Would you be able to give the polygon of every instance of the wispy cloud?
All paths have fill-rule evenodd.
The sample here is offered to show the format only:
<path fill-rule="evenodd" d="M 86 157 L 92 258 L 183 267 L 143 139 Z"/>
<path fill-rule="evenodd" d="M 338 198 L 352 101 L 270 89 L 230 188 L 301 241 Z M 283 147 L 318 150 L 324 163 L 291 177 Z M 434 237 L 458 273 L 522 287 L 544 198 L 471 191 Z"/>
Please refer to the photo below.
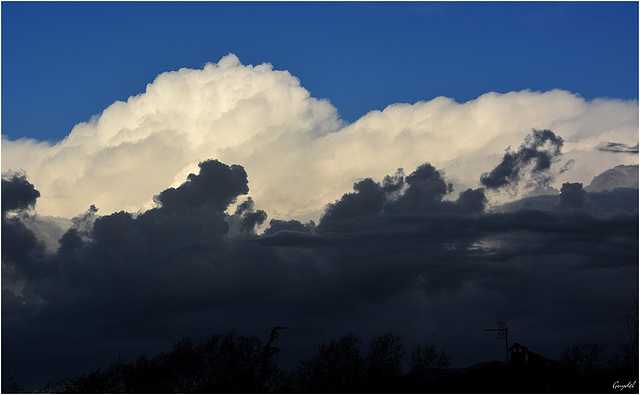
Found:
<path fill-rule="evenodd" d="M 599 150 L 604 151 L 618 153 L 625 153 L 636 154 L 639 152 L 638 149 L 639 147 L 637 143 L 635 146 L 631 146 L 621 143 L 608 142 L 600 147 L 598 147 Z"/>

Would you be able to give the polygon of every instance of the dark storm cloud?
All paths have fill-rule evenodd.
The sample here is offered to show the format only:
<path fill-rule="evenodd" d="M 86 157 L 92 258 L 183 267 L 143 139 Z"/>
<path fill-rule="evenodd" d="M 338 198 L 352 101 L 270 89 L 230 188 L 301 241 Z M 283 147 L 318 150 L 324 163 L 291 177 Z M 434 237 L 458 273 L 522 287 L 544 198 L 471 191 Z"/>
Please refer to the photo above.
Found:
<path fill-rule="evenodd" d="M 608 213 L 622 210 L 631 213 L 637 213 L 640 204 L 637 188 L 616 188 L 610 191 L 606 190 L 589 193 L 589 199 L 592 203 L 594 211 L 598 213 Z"/>
<path fill-rule="evenodd" d="M 2 184 L 2 201 L 1 205 L 3 215 L 6 211 L 19 210 L 24 210 L 35 205 L 36 199 L 40 196 L 40 192 L 36 190 L 34 186 L 26 180 L 26 176 L 15 174 L 9 177 L 3 175 Z"/>
<path fill-rule="evenodd" d="M 255 210 L 255 205 L 251 197 L 248 197 L 244 202 L 238 205 L 234 215 L 239 218 L 239 232 L 245 234 L 254 234 L 256 227 L 262 225 L 267 218 L 266 212 L 262 210 Z"/>
<path fill-rule="evenodd" d="M 562 209 L 575 208 L 584 208 L 589 207 L 590 203 L 587 192 L 583 189 L 583 185 L 580 183 L 563 183 L 559 197 L 559 201 L 558 208 Z"/>
<path fill-rule="evenodd" d="M 200 305 L 199 294 L 208 278 L 215 278 L 209 285 L 213 286 L 219 277 L 213 273 L 224 268 L 201 264 L 201 260 L 221 262 L 228 250 L 224 239 L 229 229 L 224 211 L 235 199 L 237 195 L 248 192 L 246 174 L 241 166 L 228 166 L 216 161 L 200 163 L 200 175 L 191 174 L 186 182 L 179 187 L 163 191 L 157 199 L 162 205 L 137 216 L 121 212 L 97 218 L 91 225 L 90 240 L 83 240 L 84 233 L 82 227 L 96 211 L 94 207 L 74 221 L 77 226 L 68 230 L 60 239 L 60 248 L 56 254 L 40 262 L 41 273 L 27 273 L 28 286 L 46 300 L 52 310 L 58 308 L 61 315 L 78 314 L 84 309 L 101 311 L 107 316 L 121 312 L 125 315 L 134 311 L 158 311 L 157 305 L 166 303 L 170 310 L 177 305 Z M 76 305 L 76 311 L 65 311 L 67 304 Z M 196 276 L 189 284 L 185 283 L 192 275 Z"/>
<path fill-rule="evenodd" d="M 280 220 L 272 219 L 269 224 L 269 227 L 265 230 L 264 235 L 272 235 L 282 231 L 289 231 L 303 233 L 310 233 L 314 230 L 316 226 L 314 220 L 304 224 L 299 221 L 295 220 Z"/>
<path fill-rule="evenodd" d="M 589 211 L 549 211 L 553 206 L 589 208 L 588 201 L 580 184 L 565 186 L 561 197 L 551 196 L 546 210 L 517 210 L 506 214 L 492 213 L 483 214 L 486 199 L 482 190 L 467 190 L 460 194 L 456 202 L 442 200 L 448 189 L 439 172 L 426 163 L 406 180 L 416 189 L 406 198 L 409 188 L 404 188 L 404 193 L 386 201 L 380 184 L 367 180 L 354 184 L 354 193 L 345 194 L 342 199 L 330 205 L 318 228 L 320 234 L 302 234 L 298 232 L 281 232 L 273 236 L 266 235 L 252 242 L 270 246 L 311 248 L 315 259 L 326 263 L 324 269 L 342 283 L 349 281 L 342 289 L 350 291 L 340 295 L 343 300 L 383 301 L 412 289 L 430 295 L 462 291 L 467 283 L 490 284 L 498 289 L 508 289 L 515 301 L 523 299 L 518 288 L 510 284 L 537 281 L 541 284 L 548 283 L 548 264 L 557 265 L 555 270 L 567 273 L 578 270 L 636 270 L 637 254 L 637 215 L 632 212 L 601 216 Z M 532 309 L 550 309 L 553 302 L 542 303 L 531 296 Z M 561 284 L 555 284 L 544 300 L 554 294 L 564 294 Z M 532 295 L 541 295 L 542 290 L 530 286 Z M 422 200 L 414 197 L 422 193 Z M 367 210 L 357 205 L 360 201 Z M 626 285 L 635 288 L 632 281 Z"/>
<path fill-rule="evenodd" d="M 387 175 L 380 184 L 369 178 L 354 184 L 354 192 L 343 195 L 341 199 L 327 206 L 326 210 L 318 226 L 318 232 L 354 229 L 361 221 L 365 221 L 367 227 L 371 225 L 365 220 L 367 216 L 387 215 L 441 213 L 480 213 L 484 211 L 487 200 L 484 194 L 484 189 L 468 189 L 460 193 L 456 201 L 443 201 L 445 195 L 453 192 L 452 185 L 446 183 L 441 172 L 428 163 L 424 163 L 408 176 L 404 177 L 403 169 L 399 169 L 394 176 Z"/>
<path fill-rule="evenodd" d="M 170 211 L 185 208 L 197 208 L 207 206 L 214 210 L 224 211 L 228 205 L 232 203 L 238 195 L 248 194 L 248 186 L 247 175 L 243 167 L 236 165 L 228 166 L 216 160 L 199 163 L 200 170 L 199 175 L 189 174 L 186 182 L 177 188 L 170 188 L 160 193 L 154 200 L 162 205 L 162 209 Z"/>
<path fill-rule="evenodd" d="M 350 219 L 380 213 L 387 199 L 385 191 L 381 185 L 370 178 L 368 178 L 354 184 L 353 188 L 355 192 L 343 195 L 341 199 L 327 206 L 325 213 L 319 222 L 318 229 L 320 231 L 330 227 L 334 227 L 344 222 L 349 222 Z"/>
<path fill-rule="evenodd" d="M 26 275 L 32 274 L 36 269 L 37 262 L 44 257 L 44 246 L 22 222 L 19 216 L 8 216 L 9 212 L 19 212 L 34 206 L 40 194 L 31 183 L 29 183 L 24 175 L 13 174 L 15 175 L 5 175 L 2 180 L 2 273 L 3 289 L 8 282 L 14 282 Z"/>
<path fill-rule="evenodd" d="M 598 147 L 598 150 L 607 152 L 618 153 L 638 154 L 639 150 L 639 145 L 631 146 L 622 143 L 610 142 L 606 142 L 608 143 L 602 145 L 602 146 Z"/>
<path fill-rule="evenodd" d="M 521 320 L 537 328 L 520 327 L 517 336 L 544 353 L 556 356 L 563 345 L 559 339 L 541 339 L 537 331 L 565 331 L 562 337 L 565 343 L 595 335 L 584 329 L 586 325 L 603 328 L 617 326 L 605 319 L 620 320 L 618 304 L 625 305 L 636 290 L 635 278 L 624 278 L 637 272 L 638 226 L 637 213 L 599 216 L 587 210 L 575 211 L 521 210 L 506 214 L 494 213 L 470 215 L 459 212 L 392 214 L 383 212 L 350 218 L 350 224 L 342 224 L 340 231 L 314 235 L 286 232 L 253 241 L 265 245 L 286 247 L 293 255 L 296 247 L 310 248 L 315 262 L 323 262 L 328 280 L 324 302 L 337 311 L 353 303 L 352 311 L 363 323 L 357 327 L 373 326 L 390 328 L 390 320 L 418 326 L 424 321 L 427 328 L 433 328 L 429 336 L 450 345 L 455 336 L 475 338 L 474 342 L 466 343 L 471 350 L 484 347 L 473 331 L 492 324 L 498 316 L 517 323 Z M 584 308 L 585 299 L 603 301 L 598 307 Z M 565 311 L 566 316 L 558 315 L 557 310 Z M 419 339 L 418 332 L 407 332 Z M 369 311 L 380 319 L 365 315 Z M 471 328 L 467 333 L 461 327 Z M 465 350 L 455 349 L 461 355 Z"/>
<path fill-rule="evenodd" d="M 263 337 L 274 324 L 289 328 L 278 341 L 284 357 L 296 362 L 311 353 L 318 341 L 350 331 L 366 337 L 392 330 L 402 335 L 408 344 L 431 341 L 454 353 L 460 365 L 501 357 L 503 352 L 481 336 L 480 329 L 498 319 L 524 323 L 516 335 L 541 352 L 556 352 L 581 337 L 599 333 L 601 338 L 617 340 L 617 314 L 622 324 L 626 297 L 637 290 L 638 212 L 608 210 L 596 212 L 587 204 L 580 184 L 568 184 L 552 204 L 581 209 L 519 209 L 506 213 L 485 212 L 486 200 L 483 189 L 461 191 L 454 202 L 443 198 L 453 191 L 441 172 L 426 162 L 406 177 L 401 170 L 379 182 L 368 177 L 354 184 L 354 190 L 328 206 L 319 224 L 272 220 L 263 235 L 255 235 L 255 227 L 266 220 L 266 213 L 256 209 L 251 197 L 241 202 L 231 216 L 224 212 L 240 196 L 248 193 L 247 175 L 242 167 L 209 161 L 201 163 L 199 175 L 191 174 L 183 185 L 160 192 L 156 200 L 161 206 L 135 216 L 124 211 L 96 218 L 95 207 L 78 217 L 60 240 L 60 248 L 55 255 L 4 256 L 5 225 L 3 221 L 3 268 L 23 267 L 24 289 L 3 284 L 3 363 L 4 368 L 21 373 L 42 369 L 43 374 L 71 376 L 113 361 L 119 352 L 130 359 L 143 352 L 152 353 L 183 336 L 200 336 L 234 328 L 245 334 Z M 29 356 L 56 357 L 61 362 L 55 367 L 38 366 Z M 537 153 L 531 153 L 534 172 L 547 168 Z M 566 333 L 551 341 L 536 333 L 553 330 Z M 16 221 L 11 234 L 32 235 Z M 23 251 L 37 251 L 37 244 L 24 245 Z M 553 319 L 555 328 L 544 326 Z"/>
<path fill-rule="evenodd" d="M 405 179 L 407 187 L 403 194 L 394 201 L 389 203 L 386 209 L 390 212 L 402 213 L 403 212 L 431 212 L 441 210 L 443 204 L 442 200 L 445 195 L 453 191 L 451 184 L 447 184 L 438 170 L 429 163 L 425 163 L 420 166 Z"/>
<path fill-rule="evenodd" d="M 549 130 L 535 130 L 527 136 L 516 152 L 507 150 L 501 162 L 490 173 L 483 173 L 480 180 L 483 186 L 489 189 L 504 189 L 508 191 L 517 187 L 526 175 L 532 177 L 528 182 L 528 186 L 545 187 L 553 180 L 553 175 L 550 171 L 551 164 L 557 160 L 561 154 L 561 149 L 564 143 L 563 139 Z"/>
<path fill-rule="evenodd" d="M 39 275 L 41 270 L 40 264 L 45 256 L 45 251 L 44 244 L 38 240 L 34 234 L 23 224 L 19 217 L 2 218 L 2 279 L 3 287 L 9 282 L 14 282 L 23 279 L 25 276 L 30 277 Z"/>

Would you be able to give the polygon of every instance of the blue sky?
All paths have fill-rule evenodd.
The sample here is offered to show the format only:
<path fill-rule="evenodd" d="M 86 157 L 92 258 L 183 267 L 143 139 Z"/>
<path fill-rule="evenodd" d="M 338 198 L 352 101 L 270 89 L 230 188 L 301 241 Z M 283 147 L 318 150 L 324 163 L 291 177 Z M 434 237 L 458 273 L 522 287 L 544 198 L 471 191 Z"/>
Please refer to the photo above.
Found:
<path fill-rule="evenodd" d="M 345 120 L 352 122 L 368 112 L 398 102 L 415 102 L 445 95 L 463 103 L 490 91 L 503 92 L 526 89 L 545 91 L 554 88 L 566 89 L 587 98 L 602 97 L 630 99 L 638 98 L 638 2 L 440 3 L 407 2 L 306 3 L 200 2 L 191 3 L 115 2 L 2 2 L 2 134 L 12 139 L 24 137 L 55 141 L 67 135 L 74 125 L 100 113 L 115 101 L 143 92 L 158 74 L 183 67 L 200 68 L 207 62 L 216 62 L 229 52 L 237 54 L 243 64 L 272 63 L 275 69 L 290 71 L 314 97 L 329 99 Z"/>

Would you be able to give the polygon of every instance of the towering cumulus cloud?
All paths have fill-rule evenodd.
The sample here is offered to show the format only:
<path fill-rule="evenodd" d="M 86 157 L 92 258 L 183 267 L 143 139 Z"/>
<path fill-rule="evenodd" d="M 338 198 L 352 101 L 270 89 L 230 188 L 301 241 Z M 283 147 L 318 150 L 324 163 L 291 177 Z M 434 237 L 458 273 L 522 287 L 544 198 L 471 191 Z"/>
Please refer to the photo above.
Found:
<path fill-rule="evenodd" d="M 587 101 L 566 91 L 489 93 L 464 104 L 442 97 L 413 104 L 393 104 L 381 111 L 373 111 L 348 126 L 339 119 L 338 110 L 327 101 L 313 98 L 289 72 L 274 70 L 270 64 L 242 65 L 236 55 L 227 55 L 216 64 L 208 64 L 202 69 L 184 69 L 159 75 L 143 93 L 112 105 L 87 122 L 78 124 L 64 140 L 54 145 L 30 140 L 2 141 L 2 170 L 23 170 L 41 192 L 37 210 L 40 214 L 72 218 L 94 204 L 104 213 L 125 210 L 133 212 L 153 206 L 150 196 L 170 186 L 176 186 L 204 160 L 215 158 L 225 163 L 240 163 L 251 176 L 251 190 L 255 203 L 276 219 L 318 219 L 325 203 L 339 198 L 364 176 L 380 178 L 400 167 L 412 170 L 426 161 L 445 172 L 457 190 L 477 187 L 480 173 L 498 165 L 505 147 L 518 145 L 532 129 L 549 129 L 564 139 L 564 161 L 575 160 L 577 165 L 557 178 L 552 186 L 558 188 L 567 181 L 588 183 L 595 175 L 618 164 L 637 164 L 636 155 L 614 155 L 619 148 L 637 146 L 638 103 L 607 99 Z M 616 146 L 605 145 L 615 140 Z"/>

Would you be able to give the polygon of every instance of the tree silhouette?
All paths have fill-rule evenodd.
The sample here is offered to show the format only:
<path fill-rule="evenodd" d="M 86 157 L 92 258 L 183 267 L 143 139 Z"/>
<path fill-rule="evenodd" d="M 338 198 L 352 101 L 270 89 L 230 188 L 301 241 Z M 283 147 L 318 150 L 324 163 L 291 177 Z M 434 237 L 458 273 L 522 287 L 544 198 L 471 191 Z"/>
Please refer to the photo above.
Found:
<path fill-rule="evenodd" d="M 23 393 L 24 389 L 17 381 L 14 373 L 8 373 L 5 380 L 3 380 L 1 391 L 3 393 Z"/>
<path fill-rule="evenodd" d="M 75 379 L 69 379 L 63 382 L 63 388 L 62 392 L 67 393 L 93 393 L 97 394 L 102 393 L 117 392 L 108 387 L 109 381 L 105 374 L 100 368 L 87 374 L 83 374 Z"/>
<path fill-rule="evenodd" d="M 614 365 L 618 368 L 632 371 L 636 373 L 638 372 L 638 345 L 639 339 L 638 300 L 634 294 L 633 297 L 633 310 L 627 311 L 625 315 L 626 333 L 620 336 L 621 338 L 614 356 Z"/>
<path fill-rule="evenodd" d="M 595 342 L 585 341 L 577 341 L 570 347 L 565 349 L 562 353 L 560 358 L 560 362 L 564 363 L 568 368 L 569 379 L 571 387 L 581 391 L 593 391 L 597 388 L 601 388 L 603 380 L 608 382 L 607 375 L 608 365 L 603 353 L 606 347 Z"/>
<path fill-rule="evenodd" d="M 572 371 L 579 376 L 586 377 L 596 374 L 601 371 L 605 363 L 605 359 L 602 354 L 606 347 L 606 346 L 593 342 L 583 341 L 576 342 L 570 347 L 564 350 L 561 355 L 560 360 L 571 368 Z"/>
<path fill-rule="evenodd" d="M 259 373 L 262 360 L 262 346 L 260 341 L 256 338 L 240 336 L 234 331 L 224 336 L 218 335 L 213 335 L 206 341 L 200 344 L 196 354 L 184 367 L 188 369 L 183 377 L 197 377 L 199 381 L 193 391 L 214 392 L 263 392 L 262 384 Z M 192 384 L 180 377 L 183 386 Z M 180 390 L 172 392 L 187 392 L 190 390 Z M 181 361 L 172 361 L 171 365 Z M 176 357 L 181 357 L 180 353 Z"/>
<path fill-rule="evenodd" d="M 615 380 L 623 381 L 628 380 L 629 382 L 638 381 L 639 376 L 638 345 L 639 338 L 638 333 L 638 299 L 633 294 L 633 309 L 625 314 L 626 333 L 620 335 L 620 340 L 615 351 L 608 361 L 608 365 L 611 377 L 615 377 Z"/>
<path fill-rule="evenodd" d="M 282 389 L 282 387 L 286 386 L 287 376 L 284 372 L 277 367 L 273 361 L 273 359 L 281 350 L 277 347 L 273 346 L 273 344 L 278 337 L 278 331 L 286 328 L 282 327 L 277 326 L 273 328 L 267 343 L 262 350 L 260 373 L 260 379 L 267 391 L 272 392 Z"/>
<path fill-rule="evenodd" d="M 267 388 L 265 381 L 269 379 L 268 375 L 274 374 L 272 358 L 274 354 L 266 352 L 258 338 L 241 336 L 232 331 L 226 335 L 213 335 L 204 341 L 195 344 L 190 338 L 184 338 L 176 342 L 169 353 L 161 353 L 152 358 L 141 354 L 134 363 L 126 364 L 119 361 L 104 371 L 100 369 L 63 382 L 61 392 L 70 393 L 190 393 L 194 392 L 251 393 L 266 392 Z"/>
<path fill-rule="evenodd" d="M 398 389 L 399 385 L 399 381 L 402 374 L 402 368 L 401 364 L 404 354 L 404 348 L 399 336 L 387 333 L 376 337 L 371 340 L 366 361 L 366 387 L 369 392 L 392 392 Z"/>
<path fill-rule="evenodd" d="M 361 338 L 350 333 L 337 340 L 332 340 L 327 343 L 323 342 L 318 345 L 318 353 L 301 362 L 296 375 L 296 390 L 303 392 L 358 392 L 362 387 L 364 368 L 364 359 L 360 356 Z"/>
<path fill-rule="evenodd" d="M 403 375 L 402 364 L 404 349 L 400 337 L 389 333 L 375 337 L 370 341 L 366 359 L 361 356 L 362 339 L 351 333 L 318 345 L 317 352 L 299 363 L 298 368 L 293 372 L 287 372 L 277 367 L 273 359 L 281 350 L 274 345 L 281 327 L 274 327 L 267 343 L 263 346 L 260 339 L 238 335 L 234 330 L 225 335 L 215 334 L 202 341 L 196 342 L 186 336 L 174 344 L 170 351 L 153 356 L 141 355 L 133 362 L 127 364 L 120 359 L 105 369 L 98 369 L 61 382 L 51 382 L 38 392 L 67 393 L 261 393 L 265 392 L 284 393 L 316 392 L 329 393 L 394 392 L 424 392 L 430 380 L 447 367 L 451 356 L 429 345 L 416 347 L 411 354 L 411 370 L 409 375 Z M 3 383 L 2 392 L 25 392 L 12 374 Z"/>
<path fill-rule="evenodd" d="M 430 380 L 439 376 L 447 369 L 452 358 L 452 354 L 448 354 L 443 350 L 438 350 L 435 345 L 427 344 L 415 346 L 411 353 L 411 357 L 409 375 L 422 380 Z"/>

